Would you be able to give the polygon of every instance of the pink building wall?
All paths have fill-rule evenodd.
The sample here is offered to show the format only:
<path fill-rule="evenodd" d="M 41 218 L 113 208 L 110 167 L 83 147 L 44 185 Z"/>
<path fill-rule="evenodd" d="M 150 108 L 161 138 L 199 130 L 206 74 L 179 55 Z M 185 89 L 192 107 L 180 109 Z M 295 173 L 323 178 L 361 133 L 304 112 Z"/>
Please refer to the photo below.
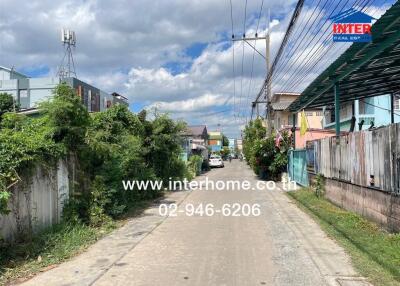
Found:
<path fill-rule="evenodd" d="M 295 144 L 295 148 L 298 149 L 304 149 L 306 146 L 306 142 L 309 141 L 316 140 L 329 137 L 335 136 L 335 131 L 325 130 L 308 130 L 306 134 L 303 136 L 300 135 L 300 130 L 296 130 Z"/>
<path fill-rule="evenodd" d="M 308 129 L 305 135 L 301 136 L 300 133 L 300 129 L 296 127 L 295 145 L 295 149 L 304 149 L 306 146 L 306 142 L 309 141 L 321 139 L 335 136 L 335 132 L 334 130 L 314 129 Z M 285 128 L 284 130 L 288 131 L 290 135 L 291 133 L 291 128 Z"/>

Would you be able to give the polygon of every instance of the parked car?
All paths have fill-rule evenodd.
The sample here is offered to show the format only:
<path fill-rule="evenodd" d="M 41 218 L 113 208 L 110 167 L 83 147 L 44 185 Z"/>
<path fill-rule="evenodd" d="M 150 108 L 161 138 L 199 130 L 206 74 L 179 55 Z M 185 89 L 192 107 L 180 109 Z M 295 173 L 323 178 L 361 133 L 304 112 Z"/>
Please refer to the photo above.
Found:
<path fill-rule="evenodd" d="M 211 155 L 209 161 L 209 166 L 212 167 L 218 167 L 223 168 L 224 166 L 223 160 L 222 160 L 221 156 L 217 155 Z"/>

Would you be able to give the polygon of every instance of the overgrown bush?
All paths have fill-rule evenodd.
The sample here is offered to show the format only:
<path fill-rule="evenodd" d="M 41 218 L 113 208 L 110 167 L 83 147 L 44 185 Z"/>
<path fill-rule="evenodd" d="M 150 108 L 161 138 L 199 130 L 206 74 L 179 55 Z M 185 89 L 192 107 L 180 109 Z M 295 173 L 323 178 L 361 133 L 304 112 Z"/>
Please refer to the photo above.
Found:
<path fill-rule="evenodd" d="M 62 144 L 58 144 L 49 137 L 50 129 L 43 118 L 36 119 L 32 119 L 12 113 L 6 113 L 3 116 L 0 132 L 0 214 L 4 214 L 8 212 L 7 208 L 7 204 L 10 197 L 10 191 L 13 186 L 20 181 L 20 174 L 29 172 L 36 164 L 54 164 L 59 157 L 66 155 L 66 147 Z"/>
<path fill-rule="evenodd" d="M 256 174 L 261 176 L 262 178 L 277 179 L 281 173 L 285 171 L 288 162 L 287 155 L 290 145 L 290 138 L 288 132 L 283 132 L 280 134 L 273 133 L 269 136 L 266 136 L 266 130 L 262 125 L 261 119 L 256 119 L 247 125 L 244 132 L 243 151 L 248 163 Z M 277 137 L 279 137 L 279 145 L 278 143 Z"/>
<path fill-rule="evenodd" d="M 201 174 L 201 171 L 203 160 L 202 156 L 196 155 L 194 155 L 190 157 L 188 161 L 188 168 L 191 173 L 192 177 L 194 177 Z"/>
<path fill-rule="evenodd" d="M 54 166 L 58 159 L 67 156 L 72 156 L 77 159 L 80 173 L 85 184 L 78 184 L 64 210 L 64 220 L 71 222 L 82 222 L 98 225 L 110 218 L 119 216 L 137 201 L 160 196 L 159 190 L 123 190 L 122 180 L 162 180 L 166 183 L 170 179 L 183 179 L 187 174 L 186 164 L 179 159 L 181 148 L 180 133 L 186 125 L 182 122 L 176 122 L 165 115 L 155 115 L 154 120 L 147 120 L 145 111 L 137 115 L 130 112 L 126 106 L 116 105 L 103 112 L 89 114 L 74 90 L 65 84 L 61 84 L 54 90 L 54 97 L 40 105 L 41 118 L 30 118 L 13 113 L 4 113 L 0 128 L 0 214 L 6 213 L 11 187 L 20 180 L 19 174 L 32 168 L 37 164 L 48 164 Z"/>
<path fill-rule="evenodd" d="M 325 190 L 325 178 L 322 173 L 321 175 L 320 173 L 316 175 L 315 180 L 313 186 L 313 187 L 315 194 L 318 198 L 323 197 Z"/>
<path fill-rule="evenodd" d="M 7 93 L 0 93 L 0 123 L 2 120 L 3 113 L 4 114 L 8 112 L 17 111 L 19 108 L 18 104 L 15 101 L 12 95 Z"/>

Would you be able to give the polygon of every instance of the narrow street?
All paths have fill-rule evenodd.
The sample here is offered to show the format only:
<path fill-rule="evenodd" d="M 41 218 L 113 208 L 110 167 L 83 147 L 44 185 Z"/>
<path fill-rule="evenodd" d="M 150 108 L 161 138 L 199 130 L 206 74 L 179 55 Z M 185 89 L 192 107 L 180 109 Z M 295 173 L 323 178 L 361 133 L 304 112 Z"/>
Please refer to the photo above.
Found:
<path fill-rule="evenodd" d="M 295 205 L 280 188 L 270 191 L 234 191 L 200 190 L 172 193 L 164 201 L 179 204 L 177 217 L 163 218 L 158 213 L 158 206 L 149 209 L 140 217 L 133 219 L 120 229 L 100 241 L 79 256 L 49 271 L 42 273 L 23 284 L 26 285 L 218 285 L 368 285 L 353 269 L 346 254 L 337 244 L 327 237 L 315 222 Z M 220 213 L 209 216 L 189 216 L 182 211 L 187 204 L 198 205 L 212 203 L 216 209 L 221 208 L 223 204 L 260 204 L 261 215 L 244 217 L 224 216 Z M 225 162 L 225 168 L 215 169 L 206 174 L 210 180 L 248 180 L 255 184 L 257 179 L 245 163 L 233 159 L 232 163 Z M 196 180 L 204 180 L 204 175 Z"/>

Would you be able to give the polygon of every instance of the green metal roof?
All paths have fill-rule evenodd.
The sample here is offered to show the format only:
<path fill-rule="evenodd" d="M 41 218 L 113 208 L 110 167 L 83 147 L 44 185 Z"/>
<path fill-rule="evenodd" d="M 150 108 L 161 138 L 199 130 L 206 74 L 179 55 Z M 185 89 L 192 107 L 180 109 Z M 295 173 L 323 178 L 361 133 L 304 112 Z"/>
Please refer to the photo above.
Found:
<path fill-rule="evenodd" d="M 392 93 L 400 90 L 400 2 L 396 2 L 372 27 L 372 32 L 373 42 L 369 43 L 355 43 L 348 49 L 307 87 L 302 93 L 300 97 L 289 106 L 289 110 L 293 112 L 298 112 L 303 109 L 319 107 L 327 105 L 332 105 L 334 101 L 334 86 L 337 81 L 340 92 L 340 102 L 352 101 L 358 99 Z"/>

